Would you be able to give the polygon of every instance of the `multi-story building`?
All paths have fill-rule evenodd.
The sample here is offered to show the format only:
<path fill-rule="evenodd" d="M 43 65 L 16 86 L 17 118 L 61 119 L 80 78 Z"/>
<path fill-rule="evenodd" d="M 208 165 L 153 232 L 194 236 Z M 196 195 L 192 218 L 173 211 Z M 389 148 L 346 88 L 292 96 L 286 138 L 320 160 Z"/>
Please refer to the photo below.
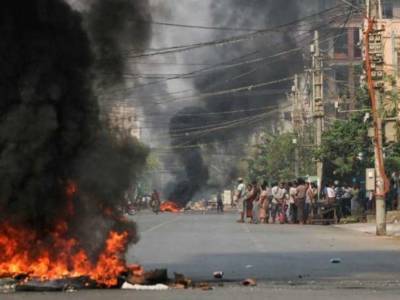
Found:
<path fill-rule="evenodd" d="M 136 110 L 133 106 L 125 104 L 120 104 L 113 106 L 110 110 L 108 114 L 108 121 L 110 128 L 120 132 L 129 133 L 133 137 L 140 139 L 141 133 L 139 124 L 137 118 Z"/>
<path fill-rule="evenodd" d="M 381 89 L 382 103 L 386 118 L 385 123 L 385 138 L 386 142 L 392 142 L 398 140 L 397 128 L 396 124 L 400 115 L 400 105 L 398 102 L 398 94 L 400 87 L 400 1 L 384 1 L 382 4 L 382 19 L 377 20 L 377 27 L 379 31 L 379 37 L 378 46 L 379 44 L 378 54 L 379 62 L 372 61 L 373 74 L 378 82 L 384 87 Z"/>
<path fill-rule="evenodd" d="M 362 58 L 363 20 L 364 16 L 360 13 L 353 13 L 346 21 L 332 24 L 330 29 L 329 36 L 333 36 L 327 42 L 325 46 L 327 50 L 327 56 L 325 60 L 325 109 L 328 116 L 333 114 L 337 117 L 345 117 L 347 111 L 357 109 L 357 101 L 356 96 L 360 81 L 360 77 L 362 73 Z M 400 59 L 399 48 L 400 42 L 398 41 L 400 20 L 395 19 L 400 17 L 400 1 L 394 0 L 384 0 L 382 3 L 382 10 L 383 18 L 380 22 L 386 30 L 384 31 L 385 71 L 387 75 L 393 75 L 397 76 L 400 64 Z M 321 9 L 329 7 L 340 2 L 335 0 L 320 0 Z M 352 4 L 361 8 L 365 7 L 365 0 L 352 0 Z"/>
<path fill-rule="evenodd" d="M 362 70 L 362 48 L 361 50 L 363 16 L 359 13 L 349 13 L 348 18 L 340 18 L 340 22 L 333 22 L 327 30 L 325 36 L 329 36 L 328 41 L 322 41 L 322 49 L 325 53 L 324 61 L 325 65 L 325 110 L 327 115 L 338 117 L 346 115 L 346 111 L 357 109 L 356 93 L 360 82 L 360 77 Z M 356 5 L 361 5 L 356 1 L 352 1 Z M 337 4 L 342 1 L 333 1 Z"/>

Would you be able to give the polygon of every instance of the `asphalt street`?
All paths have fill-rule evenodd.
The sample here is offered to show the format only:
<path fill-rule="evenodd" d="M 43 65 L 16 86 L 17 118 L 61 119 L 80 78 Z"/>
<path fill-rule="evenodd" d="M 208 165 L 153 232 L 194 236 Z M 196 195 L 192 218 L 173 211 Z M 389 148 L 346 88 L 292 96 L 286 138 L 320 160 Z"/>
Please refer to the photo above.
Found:
<path fill-rule="evenodd" d="M 237 224 L 235 214 L 218 215 L 186 214 L 179 215 L 163 214 L 158 217 L 154 215 L 141 215 L 136 217 L 141 234 L 139 243 L 131 248 L 128 255 L 129 261 L 137 261 L 147 268 L 165 267 L 171 272 L 182 273 L 196 280 L 205 280 L 210 279 L 214 271 L 224 271 L 226 280 L 241 280 L 247 277 L 254 277 L 261 281 L 268 282 L 272 281 L 285 282 L 301 279 L 322 281 L 327 280 L 331 281 L 356 280 L 370 281 L 400 279 L 400 240 L 388 238 L 381 238 L 327 226 L 271 225 Z M 329 261 L 333 258 L 340 258 L 341 264 L 333 264 Z"/>
<path fill-rule="evenodd" d="M 218 215 L 214 214 L 159 214 L 142 213 L 132 218 L 137 222 L 140 233 L 140 240 L 138 244 L 131 247 L 127 256 L 128 261 L 141 263 L 146 269 L 167 268 L 172 278 L 174 272 L 182 273 L 196 281 L 211 281 L 214 287 L 212 291 L 188 290 L 150 291 L 146 292 L 111 290 L 82 291 L 71 293 L 50 293 L 30 294 L 24 293 L 0 295 L 0 299 L 89 299 L 253 299 L 363 299 L 399 299 L 400 287 L 400 240 L 393 238 L 380 238 L 366 234 L 329 226 L 265 225 L 237 224 L 235 214 Z M 257 279 L 257 287 L 241 287 L 240 280 L 250 277 Z M 222 270 L 225 274 L 223 285 L 213 281 L 212 272 Z M 340 258 L 340 263 L 334 264 L 330 262 L 332 258 Z"/>

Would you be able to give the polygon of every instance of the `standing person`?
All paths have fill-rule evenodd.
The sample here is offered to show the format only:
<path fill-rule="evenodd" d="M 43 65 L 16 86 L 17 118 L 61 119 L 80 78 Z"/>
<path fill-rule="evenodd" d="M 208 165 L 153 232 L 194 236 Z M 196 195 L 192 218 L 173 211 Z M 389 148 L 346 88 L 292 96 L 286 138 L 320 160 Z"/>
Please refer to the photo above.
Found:
<path fill-rule="evenodd" d="M 367 210 L 372 213 L 374 211 L 375 207 L 374 202 L 375 204 L 375 196 L 374 191 L 368 191 L 366 197 L 367 195 Z"/>
<path fill-rule="evenodd" d="M 285 222 L 289 222 L 290 218 L 290 197 L 289 193 L 290 187 L 289 188 L 290 183 L 289 182 L 284 184 L 285 194 L 283 208 L 283 214 L 285 214 L 281 217 L 283 218 Z"/>
<path fill-rule="evenodd" d="M 304 179 L 300 178 L 297 181 L 296 196 L 296 200 L 297 212 L 298 220 L 299 224 L 304 225 L 305 219 L 304 211 L 305 207 L 306 197 L 306 192 L 307 188 Z"/>
<path fill-rule="evenodd" d="M 394 171 L 391 178 L 393 193 L 394 198 L 393 205 L 393 209 L 396 210 L 400 210 L 400 175 L 399 171 Z"/>
<path fill-rule="evenodd" d="M 336 194 L 334 185 L 332 183 L 328 185 L 326 189 L 326 194 L 328 205 L 331 205 L 335 203 L 337 196 Z"/>
<path fill-rule="evenodd" d="M 239 220 L 236 222 L 243 223 L 244 221 L 244 217 L 245 205 L 244 201 L 246 196 L 246 188 L 242 178 L 238 178 L 238 185 L 235 192 L 235 196 L 237 208 L 240 216 Z"/>
<path fill-rule="evenodd" d="M 335 189 L 335 185 L 332 183 L 331 183 L 327 186 L 326 191 L 327 207 L 330 211 L 329 213 L 325 215 L 325 218 L 332 219 L 334 218 L 334 210 L 336 210 L 336 205 L 337 197 Z"/>
<path fill-rule="evenodd" d="M 343 202 L 344 188 L 340 185 L 339 181 L 336 180 L 334 183 L 334 189 L 336 197 L 336 201 L 335 205 L 336 209 L 336 213 L 339 220 L 343 215 L 344 209 L 344 200 Z"/>
<path fill-rule="evenodd" d="M 268 191 L 268 187 L 266 182 L 263 182 L 261 186 L 261 191 L 259 199 L 259 204 L 260 208 L 259 211 L 259 215 L 260 223 L 264 224 L 268 223 L 269 207 Z"/>
<path fill-rule="evenodd" d="M 354 216 L 358 214 L 360 210 L 360 190 L 358 185 L 356 183 L 353 187 L 352 191 L 351 206 L 351 215 Z"/>
<path fill-rule="evenodd" d="M 253 203 L 257 197 L 257 183 L 255 182 L 251 183 L 253 184 L 248 184 L 247 189 L 247 195 L 245 201 L 245 205 L 246 209 L 245 210 L 246 216 L 249 221 L 249 223 L 252 223 L 253 219 Z"/>
<path fill-rule="evenodd" d="M 295 201 L 297 190 L 297 185 L 296 181 L 294 181 L 289 184 L 289 201 L 290 205 L 289 207 L 290 223 L 294 224 L 298 222 L 297 213 L 297 206 Z"/>
<path fill-rule="evenodd" d="M 278 216 L 282 213 L 282 209 L 284 202 L 284 201 L 286 194 L 283 183 L 279 183 L 279 185 L 276 184 L 272 189 L 272 198 L 273 196 L 271 207 L 271 213 L 272 223 L 274 224 L 276 220 L 276 216 L 278 215 Z"/>
<path fill-rule="evenodd" d="M 154 188 L 152 195 L 151 194 L 150 207 L 151 207 L 153 212 L 157 214 L 159 213 L 161 201 L 160 203 L 160 196 L 157 190 L 155 189 Z"/>
<path fill-rule="evenodd" d="M 223 213 L 224 209 L 223 201 L 222 197 L 222 193 L 219 191 L 217 195 L 217 213 Z"/>
<path fill-rule="evenodd" d="M 273 182 L 275 183 L 272 183 L 271 194 L 270 211 L 270 218 L 273 225 L 275 222 L 277 205 L 278 202 L 275 197 L 275 193 L 276 195 L 279 187 L 277 182 Z"/>
<path fill-rule="evenodd" d="M 310 223 L 309 217 L 310 217 L 315 196 L 314 192 L 315 192 L 311 183 L 306 183 L 306 198 L 304 212 L 304 222 L 308 224 L 309 223 Z"/>
<path fill-rule="evenodd" d="M 312 214 L 313 217 L 318 215 L 318 207 L 317 203 L 318 199 L 318 188 L 317 184 L 313 182 L 312 184 L 311 182 L 311 187 L 313 191 L 313 196 L 311 208 Z"/>
<path fill-rule="evenodd" d="M 343 188 L 342 205 L 342 212 L 344 217 L 351 215 L 351 204 L 352 192 L 352 188 L 350 185 L 346 184 L 345 184 Z"/>
<path fill-rule="evenodd" d="M 266 189 L 267 191 L 268 206 L 267 209 L 267 223 L 271 222 L 270 221 L 271 212 L 273 196 L 272 195 L 272 186 L 270 186 L 269 183 Z"/>
<path fill-rule="evenodd" d="M 260 200 L 261 190 L 257 183 L 253 183 L 253 187 L 255 190 L 255 194 L 254 199 L 252 203 L 253 204 L 252 217 L 252 221 L 255 225 L 256 224 L 260 223 L 260 216 L 261 204 Z"/>

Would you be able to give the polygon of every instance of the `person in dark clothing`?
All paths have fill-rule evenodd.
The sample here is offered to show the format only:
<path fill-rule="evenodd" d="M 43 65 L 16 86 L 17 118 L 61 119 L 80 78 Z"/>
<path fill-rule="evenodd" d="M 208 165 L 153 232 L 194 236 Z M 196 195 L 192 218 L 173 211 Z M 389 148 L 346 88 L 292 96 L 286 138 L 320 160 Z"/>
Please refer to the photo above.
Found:
<path fill-rule="evenodd" d="M 305 211 L 306 195 L 307 187 L 305 182 L 304 179 L 300 178 L 297 181 L 296 196 L 295 203 L 297 207 L 297 217 L 299 224 L 304 225 L 305 223 Z"/>
<path fill-rule="evenodd" d="M 223 213 L 224 209 L 223 201 L 222 197 L 222 193 L 220 192 L 218 192 L 217 197 L 217 213 Z"/>
<path fill-rule="evenodd" d="M 160 200 L 160 196 L 157 190 L 154 190 L 151 196 L 150 204 L 150 208 L 151 206 L 153 212 L 157 214 L 159 213 L 161 201 Z"/>

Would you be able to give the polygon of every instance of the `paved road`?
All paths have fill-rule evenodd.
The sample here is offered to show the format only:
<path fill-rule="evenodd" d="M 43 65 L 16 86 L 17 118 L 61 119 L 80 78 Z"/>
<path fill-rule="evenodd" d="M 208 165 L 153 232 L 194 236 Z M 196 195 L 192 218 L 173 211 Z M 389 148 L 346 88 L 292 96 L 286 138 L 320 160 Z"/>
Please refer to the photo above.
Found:
<path fill-rule="evenodd" d="M 128 259 L 138 261 L 147 268 L 166 267 L 171 271 L 183 273 L 197 280 L 208 280 L 214 271 L 223 270 L 227 279 L 238 280 L 251 276 L 267 282 L 274 281 L 284 282 L 297 280 L 301 277 L 308 280 L 363 280 L 368 281 L 400 279 L 400 241 L 388 238 L 377 238 L 372 236 L 327 226 L 269 225 L 236 224 L 234 214 L 220 216 L 216 215 L 161 215 L 157 218 L 151 215 L 137 216 L 137 220 L 141 234 L 141 241 L 130 250 Z M 333 258 L 340 258 L 343 263 L 333 264 L 329 261 Z"/>
<path fill-rule="evenodd" d="M 0 299 L 97 299 L 245 299 L 336 299 L 399 299 L 400 289 L 400 239 L 380 238 L 365 234 L 327 226 L 261 225 L 236 224 L 234 214 L 218 215 L 186 215 L 162 214 L 158 216 L 144 213 L 133 218 L 138 222 L 141 239 L 138 245 L 133 246 L 128 253 L 128 260 L 142 263 L 147 269 L 165 267 L 171 272 L 179 272 L 199 281 L 212 279 L 212 271 L 224 270 L 226 282 L 223 287 L 216 286 L 212 291 L 177 290 L 162 292 L 99 291 L 84 291 L 76 293 L 0 295 Z M 241 287 L 237 282 L 247 277 L 255 277 L 258 281 L 258 286 L 254 288 Z M 341 264 L 331 264 L 330 258 L 341 258 Z"/>

